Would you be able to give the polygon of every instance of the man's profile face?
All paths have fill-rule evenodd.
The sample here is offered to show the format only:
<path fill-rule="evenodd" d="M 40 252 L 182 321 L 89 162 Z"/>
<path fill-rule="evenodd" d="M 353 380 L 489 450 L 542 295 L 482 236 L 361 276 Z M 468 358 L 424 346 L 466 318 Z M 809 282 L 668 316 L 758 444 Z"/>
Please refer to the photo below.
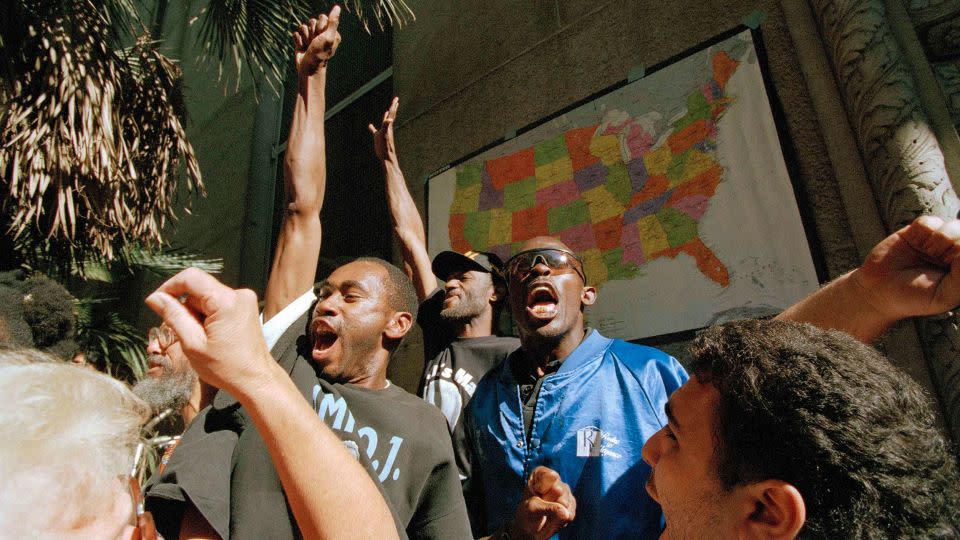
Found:
<path fill-rule="evenodd" d="M 486 309 L 492 309 L 490 301 L 495 291 L 492 277 L 490 273 L 474 270 L 458 271 L 451 274 L 445 279 L 445 295 L 440 315 L 444 320 L 455 321 L 465 321 L 476 318 L 483 314 Z"/>
<path fill-rule="evenodd" d="M 572 270 L 559 271 L 553 270 L 545 264 L 539 263 L 528 269 L 521 268 L 518 272 L 508 275 L 508 291 L 512 314 L 522 337 L 528 336 L 546 339 L 558 339 L 584 324 L 582 306 L 592 304 L 595 297 L 595 289 L 586 286 L 580 274 Z M 520 251 L 549 248 L 570 251 L 568 247 L 557 239 L 546 237 L 539 237 L 527 241 L 522 245 Z"/>
<path fill-rule="evenodd" d="M 737 513 L 732 505 L 736 504 L 735 490 L 730 492 L 724 490 L 717 473 L 714 459 L 716 418 L 719 393 L 712 384 L 700 384 L 694 376 L 671 396 L 667 406 L 669 423 L 647 441 L 642 450 L 643 459 L 653 468 L 646 489 L 653 499 L 661 505 L 666 523 L 665 538 L 696 538 L 705 537 L 724 538 L 737 535 L 733 518 Z"/>
<path fill-rule="evenodd" d="M 164 347 L 160 339 L 154 338 L 148 342 L 146 350 L 148 369 L 145 376 L 133 388 L 134 393 L 149 404 L 156 414 L 168 408 L 178 411 L 188 402 L 193 393 L 197 377 L 181 347 L 180 341 L 175 341 Z"/>
<path fill-rule="evenodd" d="M 370 374 L 372 355 L 383 349 L 383 332 L 395 311 L 389 307 L 387 273 L 380 265 L 366 261 L 355 261 L 338 268 L 316 288 L 318 300 L 313 312 L 310 329 L 313 345 L 311 357 L 321 368 L 326 379 L 337 382 L 348 382 L 360 376 Z M 374 371 L 386 366 L 374 366 Z"/>

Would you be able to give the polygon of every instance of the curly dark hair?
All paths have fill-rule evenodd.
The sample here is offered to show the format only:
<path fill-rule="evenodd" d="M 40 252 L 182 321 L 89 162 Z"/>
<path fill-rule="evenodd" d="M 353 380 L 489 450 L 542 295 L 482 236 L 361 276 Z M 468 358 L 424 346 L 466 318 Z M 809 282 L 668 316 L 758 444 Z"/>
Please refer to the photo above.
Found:
<path fill-rule="evenodd" d="M 692 371 L 700 383 L 712 383 L 719 391 L 715 461 L 719 479 L 726 489 L 768 479 L 779 479 L 794 485 L 804 497 L 808 516 L 800 538 L 953 538 L 960 535 L 960 481 L 952 450 L 937 428 L 928 396 L 911 378 L 888 362 L 879 352 L 845 334 L 792 322 L 747 320 L 712 327 L 699 336 L 692 347 Z"/>
<path fill-rule="evenodd" d="M 0 320 L 2 320 L 0 342 L 6 342 L 8 346 L 35 347 L 64 359 L 70 359 L 79 349 L 76 339 L 76 330 L 77 318 L 74 304 L 75 300 L 63 286 L 51 279 L 41 275 L 26 277 L 18 271 L 0 273 Z"/>

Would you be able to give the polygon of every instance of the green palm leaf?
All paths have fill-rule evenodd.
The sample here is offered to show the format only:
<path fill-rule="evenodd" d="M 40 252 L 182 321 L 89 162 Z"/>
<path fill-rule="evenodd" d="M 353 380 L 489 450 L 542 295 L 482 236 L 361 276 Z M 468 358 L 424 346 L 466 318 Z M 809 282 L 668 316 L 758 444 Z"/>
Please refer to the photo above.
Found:
<path fill-rule="evenodd" d="M 281 87 L 285 70 L 291 58 L 291 33 L 297 24 L 328 11 L 333 3 L 319 8 L 317 2 L 306 0 L 211 0 L 195 20 L 201 21 L 198 42 L 203 52 L 202 58 L 217 58 L 222 76 L 224 64 L 232 64 L 238 73 L 245 68 L 253 77 L 255 85 L 266 84 L 275 90 Z M 416 17 L 405 0 L 344 0 L 343 7 L 359 18 L 364 28 L 369 32 L 369 23 L 373 18 L 381 30 L 388 25 L 400 26 Z"/>

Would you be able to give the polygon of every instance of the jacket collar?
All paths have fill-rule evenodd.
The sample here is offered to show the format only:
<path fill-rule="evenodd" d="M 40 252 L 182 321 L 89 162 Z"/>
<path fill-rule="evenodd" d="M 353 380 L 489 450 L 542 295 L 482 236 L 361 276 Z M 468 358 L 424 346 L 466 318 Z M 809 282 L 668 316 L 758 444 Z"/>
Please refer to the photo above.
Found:
<path fill-rule="evenodd" d="M 595 329 L 587 328 L 587 334 L 583 341 L 563 360 L 561 366 L 554 375 L 561 376 L 570 373 L 602 356 L 613 341 L 601 335 Z M 503 363 L 503 368 L 499 378 L 502 383 L 506 385 L 518 384 L 516 378 L 511 369 L 514 355 L 522 355 L 524 349 L 520 348 L 513 352 Z"/>

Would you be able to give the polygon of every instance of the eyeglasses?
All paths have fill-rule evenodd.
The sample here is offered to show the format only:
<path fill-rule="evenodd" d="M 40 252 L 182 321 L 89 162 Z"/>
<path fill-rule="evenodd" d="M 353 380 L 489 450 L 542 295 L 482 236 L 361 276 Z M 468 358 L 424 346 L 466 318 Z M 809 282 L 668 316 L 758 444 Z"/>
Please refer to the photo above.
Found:
<path fill-rule="evenodd" d="M 165 325 L 160 325 L 162 326 L 149 328 L 148 337 L 148 343 L 156 340 L 162 349 L 166 349 L 179 340 L 176 334 L 172 329 Z"/>
<path fill-rule="evenodd" d="M 151 450 L 155 445 L 154 439 L 145 438 L 156 430 L 157 425 L 172 413 L 172 409 L 166 409 L 145 424 L 141 429 L 143 440 L 137 445 L 128 478 L 128 484 L 134 508 L 135 516 L 134 528 L 130 540 L 157 540 L 158 536 L 154 520 L 151 513 L 146 511 L 141 487 L 147 470 L 147 460 Z M 150 334 L 152 339 L 157 328 L 152 328 Z"/>
<path fill-rule="evenodd" d="M 576 272 L 586 282 L 582 261 L 573 253 L 565 250 L 552 248 L 538 248 L 519 252 L 509 259 L 505 265 L 505 274 L 508 280 L 513 277 L 523 280 L 537 264 L 542 264 L 550 268 L 551 272 L 559 273 Z"/>

